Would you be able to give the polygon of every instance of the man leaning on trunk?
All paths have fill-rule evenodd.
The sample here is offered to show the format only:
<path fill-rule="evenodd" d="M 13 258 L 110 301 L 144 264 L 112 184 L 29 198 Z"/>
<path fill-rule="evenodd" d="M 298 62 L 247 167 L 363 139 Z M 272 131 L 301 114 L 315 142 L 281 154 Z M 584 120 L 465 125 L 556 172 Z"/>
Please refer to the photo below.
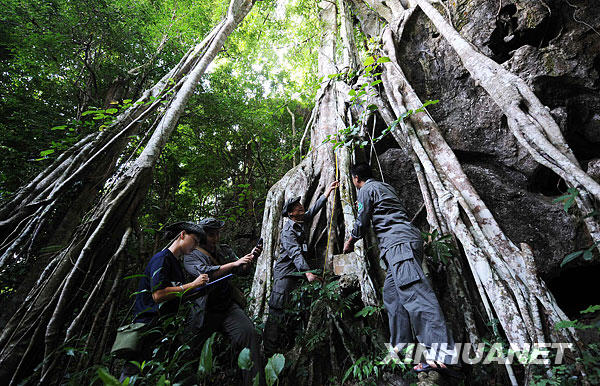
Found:
<path fill-rule="evenodd" d="M 451 375 L 458 375 L 451 363 L 454 352 L 454 343 L 451 331 L 447 328 L 444 317 L 435 294 L 421 267 L 421 262 L 423 255 L 423 243 L 419 229 L 412 225 L 396 192 L 390 185 L 373 179 L 370 166 L 364 162 L 352 166 L 350 170 L 353 183 L 358 190 L 358 214 L 350 237 L 344 244 L 344 254 L 352 251 L 356 242 L 364 237 L 371 222 L 378 241 L 381 257 L 388 267 L 383 292 L 384 305 L 388 314 L 391 344 L 397 352 L 413 342 L 413 331 L 418 342 L 427 348 L 425 363 L 420 363 L 413 369 L 418 372 L 434 370 Z"/>

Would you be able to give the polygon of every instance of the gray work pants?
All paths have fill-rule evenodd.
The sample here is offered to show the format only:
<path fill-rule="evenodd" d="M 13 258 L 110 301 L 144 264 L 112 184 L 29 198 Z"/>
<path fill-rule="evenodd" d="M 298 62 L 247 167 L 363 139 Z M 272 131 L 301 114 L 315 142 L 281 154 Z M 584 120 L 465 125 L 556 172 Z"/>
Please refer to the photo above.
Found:
<path fill-rule="evenodd" d="M 263 337 L 264 350 L 267 358 L 278 352 L 282 352 L 285 347 L 285 338 L 286 328 L 284 309 L 289 300 L 289 294 L 297 285 L 300 280 L 296 277 L 285 277 L 275 279 L 273 285 L 269 303 L 269 311 L 267 321 L 264 328 Z"/>
<path fill-rule="evenodd" d="M 222 333 L 230 339 L 232 346 L 234 355 L 237 357 L 242 349 L 249 348 L 254 365 L 251 371 L 242 371 L 243 379 L 245 385 L 251 385 L 254 377 L 260 368 L 260 384 L 264 384 L 264 361 L 262 355 L 259 336 L 252 322 L 241 308 L 234 301 L 226 312 L 222 313 L 207 311 L 201 331 L 195 331 L 199 333 L 196 342 L 202 342 L 214 332 L 217 331 Z M 194 350 L 198 353 L 201 351 L 203 343 L 201 344 L 195 344 Z"/>
<path fill-rule="evenodd" d="M 439 360 L 445 363 L 451 363 L 454 350 L 454 343 L 451 332 L 446 325 L 444 317 L 435 294 L 421 267 L 422 252 L 423 246 L 422 242 L 412 242 L 400 244 L 389 249 L 385 253 L 384 257 L 388 265 L 388 269 L 383 291 L 384 304 L 388 314 L 390 334 L 390 342 L 393 347 L 400 349 L 413 342 L 413 331 L 417 341 L 425 346 L 429 351 L 426 355 L 427 360 Z"/>

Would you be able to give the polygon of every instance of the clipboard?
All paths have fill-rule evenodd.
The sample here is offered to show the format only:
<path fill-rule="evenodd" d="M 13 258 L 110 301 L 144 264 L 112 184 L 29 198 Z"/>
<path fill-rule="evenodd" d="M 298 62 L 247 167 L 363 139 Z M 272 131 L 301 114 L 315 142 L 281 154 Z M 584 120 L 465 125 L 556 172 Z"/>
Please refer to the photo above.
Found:
<path fill-rule="evenodd" d="M 189 291 L 185 294 L 186 298 L 195 297 L 199 295 L 202 296 L 205 291 L 208 287 L 217 283 L 220 281 L 230 278 L 234 274 L 230 273 L 219 278 L 206 284 L 195 289 L 191 291 Z"/>

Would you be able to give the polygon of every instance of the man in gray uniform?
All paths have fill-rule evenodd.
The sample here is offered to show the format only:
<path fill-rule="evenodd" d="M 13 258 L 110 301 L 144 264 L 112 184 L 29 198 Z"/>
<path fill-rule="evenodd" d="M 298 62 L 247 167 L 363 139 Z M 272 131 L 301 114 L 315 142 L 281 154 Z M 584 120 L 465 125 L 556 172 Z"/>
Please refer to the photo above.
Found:
<path fill-rule="evenodd" d="M 227 278 L 209 287 L 206 295 L 195 300 L 190 325 L 192 334 L 197 335 L 199 343 L 216 331 L 222 332 L 229 337 L 236 354 L 246 347 L 250 349 L 254 366 L 251 372 L 243 371 L 244 384 L 250 384 L 257 371 L 264 368 L 259 337 L 252 322 L 240 306 L 244 304 L 245 300 L 238 289 L 232 285 Z M 192 252 L 184 256 L 184 268 L 192 277 L 207 273 L 211 282 L 230 273 L 245 275 L 249 273 L 250 264 L 257 255 L 262 251 L 260 247 L 255 247 L 252 252 L 238 259 L 232 249 L 227 245 L 219 244 L 221 229 L 225 222 L 212 218 L 205 218 L 199 222 L 206 234 L 205 240 L 201 240 L 198 247 Z M 259 371 L 261 384 L 264 384 L 264 373 Z"/>
<path fill-rule="evenodd" d="M 381 256 L 388 268 L 383 291 L 383 301 L 388 314 L 391 344 L 397 352 L 413 342 L 413 330 L 417 340 L 427 348 L 426 359 L 428 363 L 419 363 L 415 368 L 415 372 L 437 370 L 443 372 L 454 373 L 450 365 L 454 351 L 454 342 L 450 331 L 446 326 L 444 317 L 434 292 L 421 267 L 423 243 L 419 230 L 410 223 L 403 206 L 394 189 L 388 184 L 373 180 L 370 165 L 363 163 L 352 166 L 350 170 L 353 183 L 358 190 L 358 214 L 350 237 L 344 244 L 344 254 L 354 250 L 354 244 L 366 234 L 366 230 L 371 220 L 378 239 Z"/>
<path fill-rule="evenodd" d="M 339 182 L 335 181 L 328 186 L 325 192 L 306 213 L 299 197 L 295 197 L 287 200 L 284 205 L 282 215 L 290 219 L 284 222 L 280 237 L 280 250 L 279 257 L 273 268 L 273 274 L 274 280 L 269 305 L 268 319 L 265 325 L 263 339 L 265 353 L 268 357 L 277 352 L 281 345 L 281 335 L 284 318 L 284 307 L 288 300 L 289 294 L 297 284 L 299 277 L 291 274 L 298 272 L 309 271 L 311 269 L 306 261 L 308 251 L 305 227 L 324 206 L 331 191 L 339 186 Z M 305 276 L 311 282 L 319 278 L 312 273 L 306 272 Z"/>

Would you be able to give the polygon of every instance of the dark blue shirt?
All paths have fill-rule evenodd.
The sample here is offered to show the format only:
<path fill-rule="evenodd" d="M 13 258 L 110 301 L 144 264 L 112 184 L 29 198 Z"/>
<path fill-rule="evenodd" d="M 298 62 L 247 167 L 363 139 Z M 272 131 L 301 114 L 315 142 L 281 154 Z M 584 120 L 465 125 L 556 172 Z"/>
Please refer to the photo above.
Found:
<path fill-rule="evenodd" d="M 134 306 L 134 322 L 148 323 L 159 314 L 159 305 L 152 299 L 152 292 L 169 287 L 175 287 L 183 284 L 184 280 L 184 273 L 180 263 L 168 248 L 154 255 L 146 267 L 144 273 L 144 277 L 141 278 Z M 173 299 L 162 304 L 160 308 L 162 314 L 175 311 L 179 303 L 179 299 Z"/>

